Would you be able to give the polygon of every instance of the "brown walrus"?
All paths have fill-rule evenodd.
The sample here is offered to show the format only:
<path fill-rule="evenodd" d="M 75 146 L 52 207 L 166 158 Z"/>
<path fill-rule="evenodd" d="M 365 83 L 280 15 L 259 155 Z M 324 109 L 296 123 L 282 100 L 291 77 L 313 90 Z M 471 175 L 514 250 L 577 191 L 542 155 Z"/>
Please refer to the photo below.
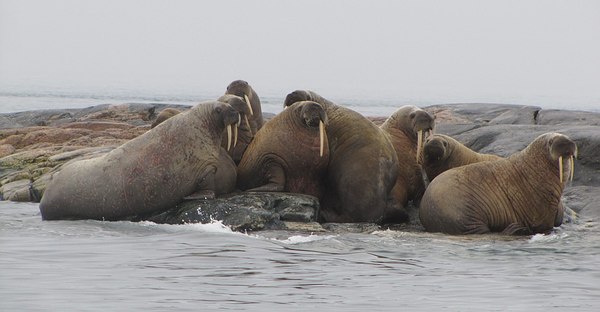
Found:
<path fill-rule="evenodd" d="M 261 103 L 260 99 L 255 91 L 246 81 L 242 80 L 235 80 L 228 85 L 225 94 L 234 95 L 243 98 L 250 107 L 250 114 L 248 118 L 252 133 L 256 133 L 260 129 L 264 123 L 262 112 Z"/>
<path fill-rule="evenodd" d="M 388 118 L 380 127 L 389 134 L 398 158 L 399 173 L 392 193 L 399 205 L 397 211 L 391 211 L 386 220 L 390 222 L 401 222 L 408 221 L 409 215 L 407 208 L 408 200 L 418 202 L 425 191 L 425 183 L 423 177 L 421 165 L 420 166 L 424 139 L 431 135 L 435 126 L 435 122 L 434 117 L 427 112 L 415 106 L 409 105 L 401 107 Z"/>
<path fill-rule="evenodd" d="M 502 157 L 496 155 L 479 153 L 472 150 L 450 136 L 440 134 L 436 134 L 428 138 L 424 144 L 423 157 L 423 162 L 422 166 L 427 175 L 428 180 L 431 181 L 436 177 L 443 172 L 453 168 L 484 161 L 492 161 L 502 159 Z"/>
<path fill-rule="evenodd" d="M 256 132 L 251 125 L 249 118 L 255 118 L 251 115 L 252 110 L 249 104 L 242 98 L 238 96 L 229 94 L 225 94 L 218 99 L 218 101 L 230 104 L 233 108 L 237 110 L 240 115 L 241 121 L 237 129 L 232 129 L 237 140 L 233 141 L 237 143 L 228 149 L 228 153 L 234 161 L 236 165 L 240 162 L 243 155 L 247 147 L 253 139 Z M 227 134 L 223 133 L 222 146 L 227 149 Z"/>
<path fill-rule="evenodd" d="M 306 194 L 321 198 L 324 188 L 324 184 L 329 155 L 328 143 L 325 134 L 325 127 L 328 122 L 327 116 L 320 104 L 310 101 L 301 101 L 294 104 L 274 117 L 262 127 L 248 147 L 238 167 L 238 189 L 250 191 L 281 191 Z"/>
<path fill-rule="evenodd" d="M 561 203 L 561 196 L 567 180 L 573 178 L 573 160 L 577 150 L 575 143 L 565 136 L 557 133 L 547 133 L 538 137 L 523 150 L 505 159 L 477 163 L 451 169 L 441 174 L 432 181 L 421 200 L 420 211 L 420 221 L 428 232 L 442 232 L 450 234 L 478 234 L 492 232 L 501 232 L 505 234 L 523 234 L 546 233 L 562 223 L 564 209 Z"/>
<path fill-rule="evenodd" d="M 221 156 L 221 136 L 224 130 L 236 125 L 239 120 L 239 113 L 228 104 L 217 102 L 206 102 L 197 105 L 189 110 L 172 117 L 154 128 L 102 156 L 92 159 L 77 161 L 64 166 L 50 181 L 40 203 L 40 209 L 43 219 L 84 219 L 117 220 L 131 216 L 140 216 L 161 211 L 172 207 L 188 195 L 200 193 L 207 197 L 214 197 L 215 193 L 222 192 L 215 185 L 235 185 L 235 181 L 223 181 L 217 169 Z"/>
<path fill-rule="evenodd" d="M 391 192 L 398 175 L 398 162 L 396 154 L 388 135 L 373 123 L 357 112 L 336 104 L 323 98 L 314 92 L 306 90 L 297 90 L 287 95 L 284 103 L 284 107 L 300 101 L 313 101 L 321 104 L 327 115 L 329 122 L 327 129 L 327 137 L 330 153 L 326 185 L 326 193 L 321 202 L 320 221 L 329 222 L 383 222 L 388 210 L 395 210 L 397 205 L 394 201 Z"/>

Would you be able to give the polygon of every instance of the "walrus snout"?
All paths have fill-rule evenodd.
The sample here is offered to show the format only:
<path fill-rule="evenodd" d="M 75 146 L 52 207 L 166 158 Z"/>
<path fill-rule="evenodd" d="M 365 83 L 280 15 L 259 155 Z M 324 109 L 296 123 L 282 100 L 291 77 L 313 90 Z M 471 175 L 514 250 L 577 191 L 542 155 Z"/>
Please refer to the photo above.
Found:
<path fill-rule="evenodd" d="M 434 138 L 427 141 L 424 146 L 423 150 L 423 154 L 426 165 L 427 164 L 433 163 L 442 159 L 445 153 L 447 146 L 447 142 L 438 138 Z"/>
<path fill-rule="evenodd" d="M 562 135 L 558 135 L 551 139 L 550 146 L 551 152 L 554 158 L 576 156 L 577 150 L 576 144 L 566 136 Z"/>
<path fill-rule="evenodd" d="M 247 115 L 251 115 L 251 109 L 246 101 L 241 97 L 236 95 L 230 94 L 225 94 L 218 99 L 218 101 L 229 104 L 230 105 L 237 111 L 242 114 Z"/>
<path fill-rule="evenodd" d="M 302 107 L 301 115 L 304 120 L 305 125 L 311 127 L 318 128 L 321 122 L 327 125 L 328 123 L 327 115 L 323 109 L 320 104 L 310 101 L 305 101 L 304 105 L 300 106 Z"/>
<path fill-rule="evenodd" d="M 432 116 L 427 112 L 423 110 L 419 110 L 412 113 L 411 114 L 411 118 L 413 119 L 414 127 L 417 131 L 420 130 L 426 132 L 434 129 L 434 117 Z"/>

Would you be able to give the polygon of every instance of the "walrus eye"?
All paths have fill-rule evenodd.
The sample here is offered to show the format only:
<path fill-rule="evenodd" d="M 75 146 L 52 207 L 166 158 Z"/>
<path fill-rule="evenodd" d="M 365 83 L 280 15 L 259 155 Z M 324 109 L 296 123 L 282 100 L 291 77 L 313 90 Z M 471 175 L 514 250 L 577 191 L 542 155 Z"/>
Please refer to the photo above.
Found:
<path fill-rule="evenodd" d="M 449 144 L 445 141 L 443 141 L 443 146 L 446 148 L 448 145 Z"/>
<path fill-rule="evenodd" d="M 408 116 L 412 119 L 414 119 L 416 115 L 416 114 L 417 113 L 413 112 Z"/>
<path fill-rule="evenodd" d="M 220 107 L 216 107 L 215 111 L 220 114 L 221 112 L 222 114 L 222 108 Z"/>

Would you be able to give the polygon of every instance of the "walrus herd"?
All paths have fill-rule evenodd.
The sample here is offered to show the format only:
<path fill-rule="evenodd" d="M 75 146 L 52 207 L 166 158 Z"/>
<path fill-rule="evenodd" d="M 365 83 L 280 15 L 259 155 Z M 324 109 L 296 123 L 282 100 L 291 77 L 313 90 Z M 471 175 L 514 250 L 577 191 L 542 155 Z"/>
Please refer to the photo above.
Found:
<path fill-rule="evenodd" d="M 263 118 L 260 100 L 256 92 L 245 80 L 235 80 L 227 87 L 225 94 L 214 101 L 203 102 L 184 112 L 173 109 L 164 109 L 146 133 L 99 157 L 65 164 L 52 178 L 40 202 L 42 219 L 87 219 L 114 220 L 166 211 L 183 200 L 193 198 L 209 198 L 236 191 L 258 192 L 263 191 L 300 193 L 315 196 L 321 202 L 318 222 L 355 222 L 398 223 L 410 221 L 410 209 L 418 209 L 418 218 L 426 231 L 453 234 L 478 234 L 496 232 L 511 235 L 546 233 L 562 223 L 564 209 L 560 198 L 567 182 L 572 179 L 577 148 L 573 141 L 560 133 L 546 133 L 537 138 L 521 151 L 507 158 L 477 153 L 449 136 L 435 134 L 435 116 L 415 106 L 402 106 L 379 126 L 364 116 L 308 90 L 296 90 L 285 96 L 283 111 L 266 122 Z"/>

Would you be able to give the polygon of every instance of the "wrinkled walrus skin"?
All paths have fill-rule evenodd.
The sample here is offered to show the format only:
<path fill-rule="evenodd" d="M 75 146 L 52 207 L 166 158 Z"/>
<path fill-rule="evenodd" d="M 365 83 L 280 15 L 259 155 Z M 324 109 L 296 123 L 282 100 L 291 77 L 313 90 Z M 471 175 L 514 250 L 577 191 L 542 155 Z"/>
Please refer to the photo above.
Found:
<path fill-rule="evenodd" d="M 321 199 L 325 188 L 326 173 L 329 157 L 329 151 L 325 129 L 328 122 L 326 114 L 320 104 L 310 101 L 297 102 L 274 117 L 262 127 L 248 147 L 238 167 L 238 186 L 241 190 L 252 191 L 289 192 L 311 195 Z"/>
<path fill-rule="evenodd" d="M 576 154 L 576 144 L 565 136 L 557 133 L 547 133 L 538 137 L 523 150 L 506 159 L 481 162 L 451 169 L 437 176 L 428 187 L 422 199 L 419 212 L 422 225 L 430 232 L 441 232 L 449 234 L 480 234 L 492 232 L 526 235 L 538 233 L 546 233 L 562 223 L 564 209 L 561 203 L 561 196 L 566 182 L 573 172 L 573 158 Z"/>
<path fill-rule="evenodd" d="M 64 166 L 51 180 L 40 204 L 40 211 L 44 220 L 60 219 L 84 219 L 117 220 L 127 217 L 155 213 L 172 207 L 186 196 L 199 191 L 209 197 L 220 191 L 215 189 L 218 162 L 222 160 L 221 149 L 221 135 L 227 127 L 235 127 L 240 118 L 237 111 L 227 104 L 218 102 L 206 102 L 197 105 L 188 111 L 175 115 L 144 134 L 129 141 L 105 155 L 92 159 L 77 161 Z M 222 185 L 235 185 L 235 180 L 227 183 L 222 181 L 216 183 Z"/>
<path fill-rule="evenodd" d="M 297 90 L 287 95 L 284 103 L 284 107 L 299 101 L 313 101 L 321 104 L 328 117 L 327 137 L 330 154 L 327 177 L 326 192 L 321 203 L 320 218 L 322 222 L 372 222 L 381 223 L 385 221 L 385 216 L 389 211 L 397 209 L 397 205 L 391 194 L 398 175 L 398 160 L 388 134 L 357 112 L 336 104 L 311 91 L 305 90 Z"/>

